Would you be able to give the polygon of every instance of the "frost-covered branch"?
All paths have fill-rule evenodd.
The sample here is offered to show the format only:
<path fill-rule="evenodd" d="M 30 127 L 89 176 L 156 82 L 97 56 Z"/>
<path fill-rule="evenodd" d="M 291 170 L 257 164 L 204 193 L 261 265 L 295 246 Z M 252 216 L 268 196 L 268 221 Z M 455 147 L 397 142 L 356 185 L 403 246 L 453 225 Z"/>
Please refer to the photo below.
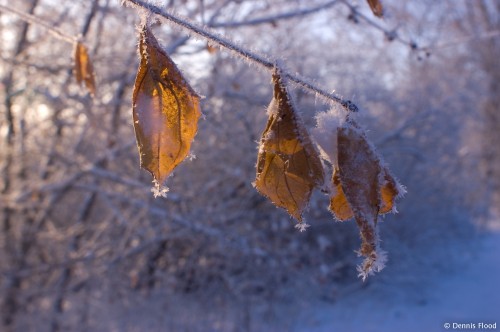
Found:
<path fill-rule="evenodd" d="M 154 5 L 145 2 L 141 0 L 125 0 L 125 2 L 132 4 L 164 18 L 175 25 L 189 31 L 200 38 L 206 40 L 210 43 L 230 51 L 236 56 L 251 62 L 262 68 L 272 71 L 279 59 L 272 59 L 266 56 L 258 54 L 242 47 L 233 42 L 206 28 L 198 25 L 186 18 L 182 18 L 176 14 L 164 10 Z M 308 80 L 296 74 L 294 74 L 282 69 L 282 76 L 301 87 L 330 103 L 339 103 L 347 110 L 354 112 L 358 110 L 357 106 L 349 100 L 346 100 L 336 94 L 330 93 L 308 81 Z"/>

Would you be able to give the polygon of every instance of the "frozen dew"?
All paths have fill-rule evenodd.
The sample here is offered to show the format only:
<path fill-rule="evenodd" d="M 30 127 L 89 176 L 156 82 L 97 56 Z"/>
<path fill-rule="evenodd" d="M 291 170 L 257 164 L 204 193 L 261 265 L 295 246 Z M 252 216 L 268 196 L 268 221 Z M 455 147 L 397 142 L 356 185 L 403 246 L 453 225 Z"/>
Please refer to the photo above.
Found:
<path fill-rule="evenodd" d="M 153 192 L 154 198 L 161 197 L 166 198 L 169 190 L 169 188 L 165 186 L 161 186 L 158 182 L 157 180 L 153 180 L 154 185 L 151 189 L 152 194 Z"/>
<path fill-rule="evenodd" d="M 305 232 L 308 227 L 310 227 L 310 225 L 303 221 L 300 222 L 293 226 L 301 232 Z"/>
<path fill-rule="evenodd" d="M 367 277 L 383 270 L 387 261 L 387 253 L 379 248 L 377 250 L 363 261 L 360 265 L 357 266 L 358 277 L 361 277 L 364 282 L 367 278 Z M 358 252 L 359 257 L 363 255 Z"/>

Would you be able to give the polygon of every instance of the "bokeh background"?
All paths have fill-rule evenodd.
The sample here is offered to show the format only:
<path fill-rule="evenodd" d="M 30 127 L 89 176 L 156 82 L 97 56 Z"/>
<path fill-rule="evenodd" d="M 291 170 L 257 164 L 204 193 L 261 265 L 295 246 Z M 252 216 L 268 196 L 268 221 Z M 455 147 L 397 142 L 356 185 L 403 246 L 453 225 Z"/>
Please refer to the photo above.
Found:
<path fill-rule="evenodd" d="M 166 199 L 153 199 L 150 173 L 140 169 L 131 116 L 131 95 L 138 63 L 136 28 L 145 12 L 113 0 L 65 1 L 41 0 L 1 1 L 0 18 L 0 305 L 1 331 L 332 331 L 444 330 L 444 322 L 500 322 L 498 289 L 493 279 L 499 272 L 500 140 L 500 2 L 494 0 L 384 1 L 385 18 L 375 18 L 364 0 L 167 0 L 153 2 L 214 30 L 243 46 L 281 61 L 288 70 L 299 73 L 319 85 L 354 101 L 361 109 L 357 116 L 374 145 L 409 192 L 398 204 L 399 213 L 381 218 L 382 247 L 390 253 L 387 268 L 363 283 L 357 276 L 359 237 L 354 222 L 336 223 L 327 209 L 329 197 L 315 192 L 305 219 L 313 226 L 300 234 L 285 211 L 276 208 L 253 188 L 257 143 L 268 119 L 265 110 L 272 97 L 271 74 L 160 19 L 152 30 L 197 91 L 205 97 L 202 102 L 203 117 L 193 147 L 194 159 L 184 162 L 167 182 L 170 191 Z M 70 36 L 83 36 L 96 71 L 97 89 L 95 99 L 75 83 L 72 71 L 74 46 L 57 38 L 44 26 L 18 18 L 9 8 L 33 15 Z M 306 91 L 289 86 L 308 130 L 315 127 L 314 116 L 330 107 Z"/>

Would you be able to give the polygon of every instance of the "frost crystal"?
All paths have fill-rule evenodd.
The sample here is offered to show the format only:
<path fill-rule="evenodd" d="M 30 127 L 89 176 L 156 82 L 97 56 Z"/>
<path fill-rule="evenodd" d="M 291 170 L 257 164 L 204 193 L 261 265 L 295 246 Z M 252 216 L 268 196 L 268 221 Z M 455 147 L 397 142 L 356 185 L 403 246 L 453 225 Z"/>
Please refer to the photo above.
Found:
<path fill-rule="evenodd" d="M 364 282 L 367 277 L 381 271 L 384 268 L 387 261 L 387 253 L 379 248 L 377 248 L 376 252 L 375 252 L 364 260 L 357 268 L 358 273 L 358 277 L 361 277 Z M 363 255 L 358 252 L 359 257 Z"/>
<path fill-rule="evenodd" d="M 167 197 L 167 193 L 169 190 L 169 188 L 165 186 L 160 186 L 160 184 L 155 180 L 153 180 L 154 185 L 151 189 L 152 194 L 153 192 L 154 198 L 161 197 L 165 198 Z"/>
<path fill-rule="evenodd" d="M 313 129 L 312 133 L 315 140 L 318 144 L 320 148 L 321 157 L 334 165 L 337 165 L 337 129 L 343 125 L 345 121 L 345 116 L 344 111 L 336 107 L 334 107 L 327 112 L 323 112 L 317 115 L 316 118 L 317 126 Z"/>
<path fill-rule="evenodd" d="M 300 232 L 302 232 L 306 231 L 307 228 L 311 226 L 310 225 L 303 221 L 302 221 L 298 223 L 293 227 L 297 228 Z"/>

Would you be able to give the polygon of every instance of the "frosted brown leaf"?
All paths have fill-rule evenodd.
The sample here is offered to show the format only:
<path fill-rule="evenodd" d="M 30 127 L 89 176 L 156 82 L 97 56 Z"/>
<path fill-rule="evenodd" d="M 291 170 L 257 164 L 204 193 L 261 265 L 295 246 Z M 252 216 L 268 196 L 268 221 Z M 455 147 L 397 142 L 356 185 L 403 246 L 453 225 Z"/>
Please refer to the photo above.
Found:
<path fill-rule="evenodd" d="M 144 27 L 140 35 L 139 48 L 141 60 L 135 82 L 133 94 L 133 118 L 136 137 L 139 150 L 141 167 L 149 171 L 158 183 L 163 183 L 178 164 L 184 160 L 189 153 L 192 141 L 196 135 L 198 121 L 201 114 L 199 104 L 199 97 L 189 85 L 175 64 L 159 44 L 149 28 Z"/>
<path fill-rule="evenodd" d="M 380 251 L 377 230 L 377 219 L 379 214 L 386 213 L 394 209 L 394 200 L 400 194 L 397 183 L 386 168 L 382 164 L 372 147 L 368 142 L 364 134 L 354 121 L 350 120 L 338 129 L 337 141 L 338 151 L 338 167 L 333 174 L 333 183 L 334 191 L 331 198 L 330 208 L 339 220 L 345 220 L 354 216 L 361 235 L 362 243 L 359 254 L 366 257 L 359 270 L 363 278 L 372 273 L 382 269 L 385 259 L 384 253 Z"/>
<path fill-rule="evenodd" d="M 290 97 L 278 71 L 273 74 L 274 91 L 273 98 L 268 108 L 269 118 L 261 139 L 258 156 L 256 180 L 254 184 L 257 190 L 272 201 L 275 205 L 287 210 L 289 214 L 298 220 L 302 222 L 302 213 L 307 206 L 312 192 L 315 187 L 322 184 L 324 180 L 323 167 L 317 152 L 313 145 L 305 128 L 292 105 Z"/>

